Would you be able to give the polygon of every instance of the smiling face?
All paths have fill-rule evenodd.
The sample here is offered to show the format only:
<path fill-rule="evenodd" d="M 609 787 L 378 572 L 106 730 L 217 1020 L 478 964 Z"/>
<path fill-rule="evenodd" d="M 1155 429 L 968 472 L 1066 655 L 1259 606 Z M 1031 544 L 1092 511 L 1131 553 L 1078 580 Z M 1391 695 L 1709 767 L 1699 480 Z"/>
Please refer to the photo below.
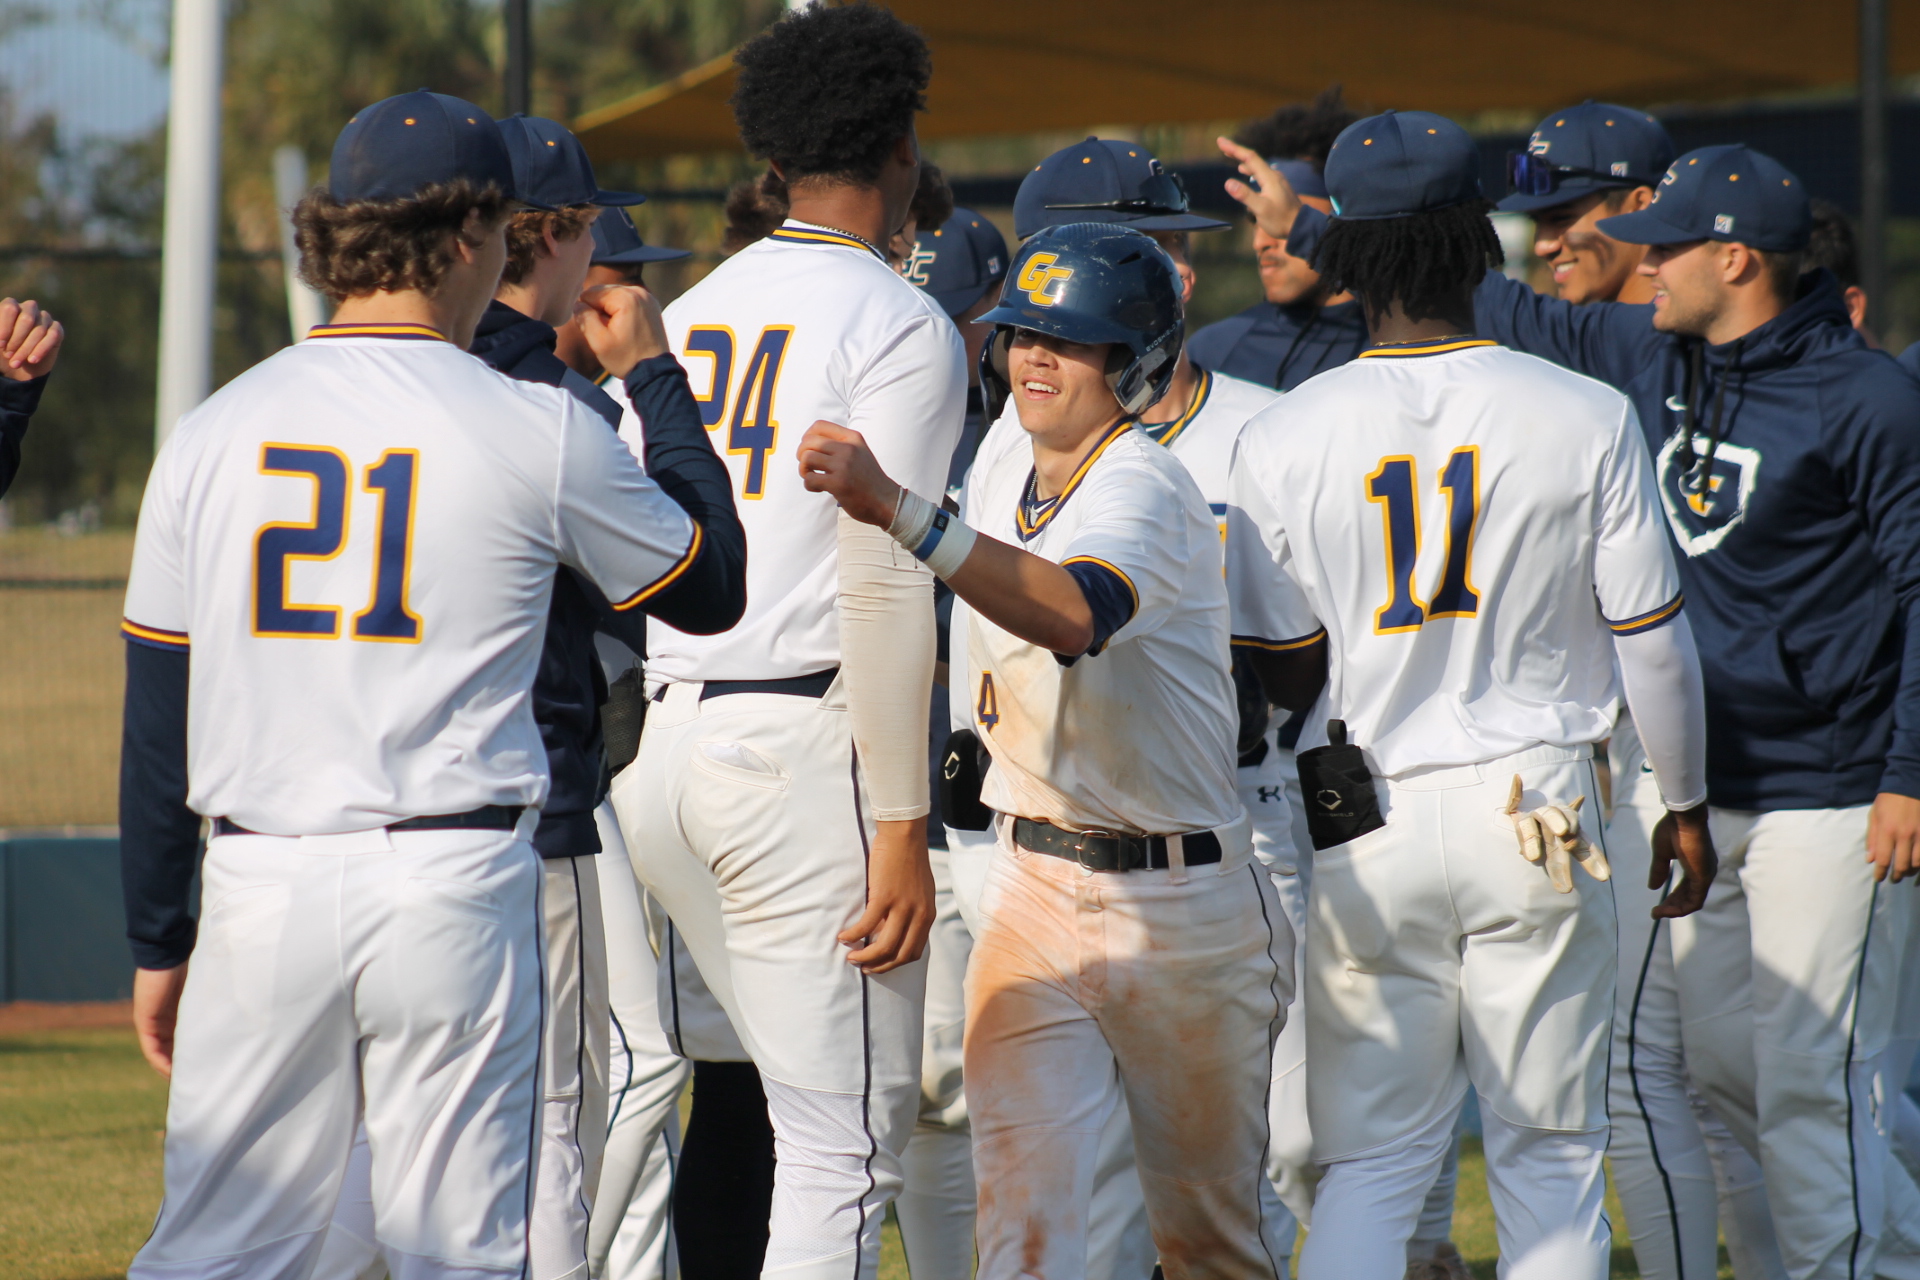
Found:
<path fill-rule="evenodd" d="M 1307 260 L 1293 256 L 1287 251 L 1285 240 L 1272 237 L 1255 227 L 1253 242 L 1265 300 L 1275 305 L 1284 306 L 1312 298 L 1321 287 L 1321 277 Z M 1301 203 L 1331 215 L 1331 202 L 1321 197 L 1300 196 Z"/>
<path fill-rule="evenodd" d="M 1727 250 L 1743 247 L 1707 240 L 1679 244 L 1648 246 L 1639 273 L 1650 279 L 1654 289 L 1654 327 L 1660 331 L 1705 338 L 1715 326 L 1723 309 L 1725 290 L 1723 280 Z"/>
<path fill-rule="evenodd" d="M 1535 213 L 1535 253 L 1551 268 L 1558 297 L 1573 304 L 1617 300 L 1631 287 L 1644 247 L 1616 241 L 1596 229 L 1601 219 L 1638 210 L 1650 202 L 1651 190 L 1640 186 L 1625 192 L 1596 192 Z"/>
<path fill-rule="evenodd" d="M 1027 330 L 1016 330 L 1008 352 L 1008 369 L 1021 426 L 1031 435 L 1057 448 L 1068 448 L 1081 437 L 1108 425 L 1121 415 L 1120 405 L 1104 376 L 1110 345 L 1077 343 Z"/>

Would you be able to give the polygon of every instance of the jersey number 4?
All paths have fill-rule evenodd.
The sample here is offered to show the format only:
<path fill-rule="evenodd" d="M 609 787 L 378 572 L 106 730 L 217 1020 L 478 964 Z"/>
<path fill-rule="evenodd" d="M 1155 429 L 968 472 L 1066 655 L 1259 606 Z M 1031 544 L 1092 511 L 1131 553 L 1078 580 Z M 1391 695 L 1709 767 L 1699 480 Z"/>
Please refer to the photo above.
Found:
<path fill-rule="evenodd" d="M 1446 554 L 1440 585 L 1424 606 L 1415 592 L 1414 580 L 1419 550 L 1420 527 L 1415 460 L 1408 456 L 1387 456 L 1366 480 L 1366 498 L 1380 506 L 1384 532 L 1388 593 L 1386 602 L 1375 611 L 1374 633 L 1389 634 L 1416 631 L 1429 619 L 1477 616 L 1479 596 L 1471 584 L 1472 545 L 1480 514 L 1479 453 L 1477 445 L 1454 449 L 1440 475 L 1439 487 L 1447 496 Z"/>
<path fill-rule="evenodd" d="M 732 377 L 736 345 L 733 330 L 724 326 L 696 326 L 689 331 L 685 347 L 688 357 L 702 356 L 713 361 L 712 379 L 706 395 L 696 395 L 704 424 L 711 431 L 723 421 L 728 422 L 726 444 L 729 455 L 745 455 L 748 460 L 741 491 L 743 498 L 758 499 L 764 496 L 769 458 L 777 444 L 778 423 L 774 417 L 774 401 L 780 372 L 795 326 L 777 325 L 764 328 L 745 363 L 738 388 L 734 390 Z"/>
<path fill-rule="evenodd" d="M 302 523 L 273 523 L 262 526 L 254 537 L 254 636 L 296 638 L 339 638 L 341 610 L 336 606 L 292 604 L 287 598 L 290 561 L 302 560 L 329 561 L 340 555 L 346 544 L 351 506 L 348 490 L 352 467 L 345 455 L 329 447 L 267 444 L 262 450 L 262 474 L 306 478 L 312 482 L 314 501 L 310 519 Z M 378 642 L 418 643 L 422 632 L 422 620 L 407 607 L 411 544 L 419 459 L 417 450 L 388 450 L 364 472 L 364 491 L 380 495 L 380 517 L 369 604 L 352 618 L 351 639 Z"/>

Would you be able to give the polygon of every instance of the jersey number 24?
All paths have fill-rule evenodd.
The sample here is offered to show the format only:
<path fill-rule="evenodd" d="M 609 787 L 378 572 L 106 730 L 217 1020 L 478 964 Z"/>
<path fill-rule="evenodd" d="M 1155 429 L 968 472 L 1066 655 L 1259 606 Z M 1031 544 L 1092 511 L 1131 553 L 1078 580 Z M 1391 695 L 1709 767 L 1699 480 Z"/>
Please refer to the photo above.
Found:
<path fill-rule="evenodd" d="M 262 448 L 262 474 L 306 478 L 312 482 L 314 502 L 309 521 L 264 524 L 255 535 L 253 635 L 262 637 L 331 639 L 340 637 L 339 607 L 290 603 L 287 597 L 290 562 L 300 560 L 328 561 L 338 556 L 346 546 L 351 506 L 349 486 L 353 468 L 345 455 L 327 446 L 268 444 Z M 420 456 L 415 449 L 390 449 L 364 471 L 364 491 L 379 495 L 380 516 L 369 603 L 352 618 L 351 639 L 395 643 L 418 643 L 423 623 L 408 607 L 411 541 Z"/>
<path fill-rule="evenodd" d="M 764 497 L 768 462 L 776 446 L 779 425 L 774 416 L 774 400 L 780 373 L 795 326 L 775 325 L 764 328 L 746 361 L 737 390 L 732 387 L 736 347 L 734 331 L 725 326 L 694 326 L 688 333 L 685 346 L 687 357 L 702 356 L 713 361 L 712 380 L 706 395 L 696 395 L 703 422 L 710 431 L 727 421 L 726 449 L 730 455 L 745 455 L 748 460 L 741 490 L 742 497 L 755 500 Z"/>
<path fill-rule="evenodd" d="M 1416 631 L 1429 619 L 1477 616 L 1479 597 L 1471 582 L 1472 546 L 1480 516 L 1479 447 L 1466 446 L 1453 450 L 1441 472 L 1438 485 L 1447 497 L 1446 552 L 1440 585 L 1424 605 L 1417 596 L 1414 580 L 1419 551 L 1420 527 L 1416 461 L 1405 455 L 1382 457 L 1377 469 L 1366 478 L 1366 499 L 1380 506 L 1384 532 L 1388 596 L 1375 613 L 1374 634 L 1392 634 Z"/>

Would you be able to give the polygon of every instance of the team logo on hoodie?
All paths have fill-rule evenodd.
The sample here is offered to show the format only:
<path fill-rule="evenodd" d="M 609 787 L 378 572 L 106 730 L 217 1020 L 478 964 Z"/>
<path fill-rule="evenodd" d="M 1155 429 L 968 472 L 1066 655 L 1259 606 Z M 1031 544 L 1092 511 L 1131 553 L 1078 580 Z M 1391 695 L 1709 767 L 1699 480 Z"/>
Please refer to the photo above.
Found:
<path fill-rule="evenodd" d="M 1661 499 L 1675 537 L 1688 556 L 1698 556 L 1714 549 L 1744 518 L 1757 481 L 1762 456 L 1754 449 L 1722 442 L 1715 448 L 1712 460 L 1701 474 L 1707 443 L 1703 436 L 1696 434 L 1692 443 L 1693 458 L 1691 466 L 1683 466 L 1678 456 L 1682 436 L 1670 435 L 1658 456 L 1656 468 Z"/>

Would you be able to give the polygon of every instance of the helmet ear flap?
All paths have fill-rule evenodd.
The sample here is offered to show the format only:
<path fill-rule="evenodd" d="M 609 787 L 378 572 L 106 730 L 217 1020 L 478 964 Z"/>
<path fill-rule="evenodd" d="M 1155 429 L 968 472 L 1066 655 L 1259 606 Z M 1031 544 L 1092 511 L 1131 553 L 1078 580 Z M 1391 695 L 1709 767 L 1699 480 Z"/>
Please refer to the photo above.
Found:
<path fill-rule="evenodd" d="M 1008 354 L 1014 330 L 1011 326 L 999 325 L 982 347 L 979 371 L 985 422 L 992 423 L 999 418 L 1011 393 L 1011 379 L 1008 360 Z"/>

